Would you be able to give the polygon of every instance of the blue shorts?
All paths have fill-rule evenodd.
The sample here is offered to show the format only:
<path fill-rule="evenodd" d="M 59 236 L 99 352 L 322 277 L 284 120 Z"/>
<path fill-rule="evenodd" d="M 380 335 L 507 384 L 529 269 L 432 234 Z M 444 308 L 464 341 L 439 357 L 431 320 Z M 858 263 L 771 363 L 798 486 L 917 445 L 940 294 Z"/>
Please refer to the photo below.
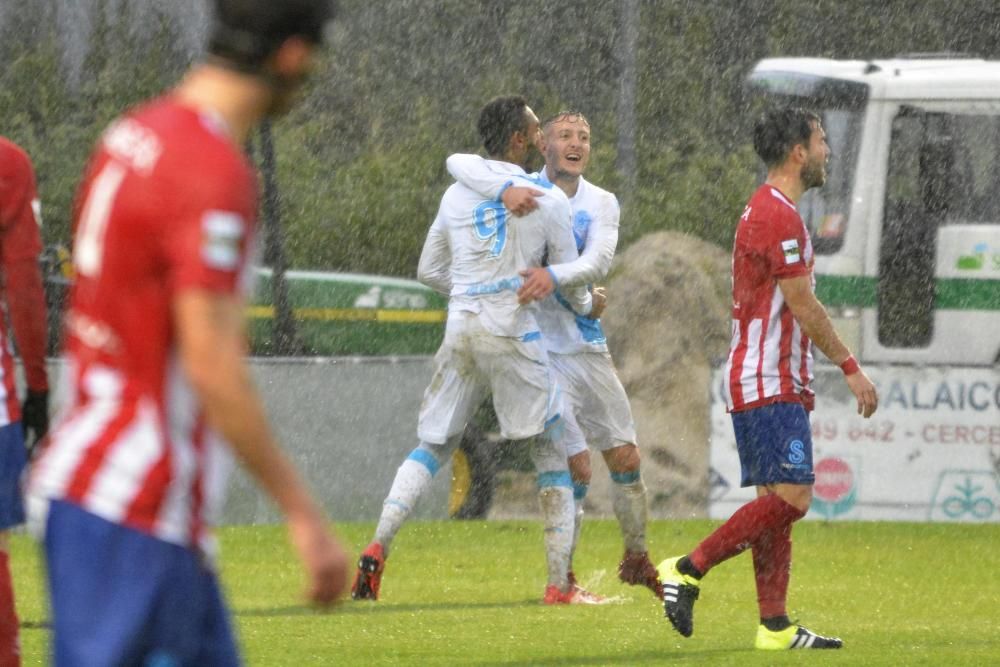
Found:
<path fill-rule="evenodd" d="M 731 414 L 741 466 L 743 487 L 781 483 L 811 485 L 814 481 L 811 429 L 808 414 L 800 403 L 775 403 Z"/>
<path fill-rule="evenodd" d="M 27 459 L 21 422 L 14 422 L 0 428 L 0 532 L 25 522 L 25 515 L 23 499 L 22 478 Z"/>
<path fill-rule="evenodd" d="M 105 520 L 68 503 L 54 500 L 50 505 L 45 540 L 54 640 L 53 664 L 59 667 L 81 666 L 142 665 L 169 667 L 204 665 L 240 665 L 237 647 L 215 575 L 205 567 L 196 552 Z"/>

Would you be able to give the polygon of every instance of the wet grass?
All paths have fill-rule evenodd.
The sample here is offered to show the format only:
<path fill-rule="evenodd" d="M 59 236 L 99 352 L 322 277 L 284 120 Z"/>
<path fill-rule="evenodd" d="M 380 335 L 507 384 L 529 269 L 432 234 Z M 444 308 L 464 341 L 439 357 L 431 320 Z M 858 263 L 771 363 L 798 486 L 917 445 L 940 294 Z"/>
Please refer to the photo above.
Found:
<path fill-rule="evenodd" d="M 618 584 L 614 571 L 621 550 L 617 526 L 611 521 L 587 522 L 575 568 L 580 579 L 596 592 L 616 598 L 616 603 L 600 607 L 544 607 L 538 603 L 545 583 L 540 524 L 532 522 L 420 522 L 406 526 L 395 543 L 379 603 L 347 601 L 331 612 L 317 612 L 299 603 L 302 580 L 280 527 L 238 527 L 222 530 L 223 576 L 247 662 L 251 665 L 713 665 L 958 665 L 1000 664 L 1000 524 L 970 525 L 805 522 L 796 527 L 789 612 L 817 632 L 838 635 L 846 641 L 843 651 L 763 653 L 752 650 L 756 621 L 755 591 L 748 553 L 716 568 L 706 580 L 696 610 L 695 636 L 685 640 L 673 632 L 650 593 Z M 44 665 L 48 633 L 37 549 L 25 536 L 17 536 L 12 545 L 25 665 Z M 712 521 L 654 521 L 648 536 L 654 556 L 661 558 L 687 551 L 715 525 Z M 357 553 L 371 536 L 371 524 L 342 524 L 338 533 Z"/>

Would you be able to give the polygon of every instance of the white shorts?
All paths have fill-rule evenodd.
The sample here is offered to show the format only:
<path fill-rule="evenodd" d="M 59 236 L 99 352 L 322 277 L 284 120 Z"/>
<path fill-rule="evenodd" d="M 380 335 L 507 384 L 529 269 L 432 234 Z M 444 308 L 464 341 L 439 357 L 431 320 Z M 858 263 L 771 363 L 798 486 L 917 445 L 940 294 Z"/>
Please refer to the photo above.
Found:
<path fill-rule="evenodd" d="M 549 361 L 564 397 L 564 413 L 565 441 L 568 457 L 586 451 L 588 444 L 599 451 L 604 451 L 623 445 L 636 443 L 636 431 L 628 398 L 615 370 L 610 354 L 606 353 L 589 352 L 567 355 L 549 352 Z"/>
<path fill-rule="evenodd" d="M 539 339 L 526 341 L 515 338 L 495 336 L 486 330 L 475 313 L 458 312 L 449 315 L 444 340 L 435 357 L 435 372 L 425 393 L 418 420 L 418 438 L 429 443 L 442 445 L 451 437 L 461 434 L 471 416 L 488 392 L 492 393 L 494 407 L 503 437 L 512 440 L 519 440 L 540 434 L 561 411 L 560 393 L 548 366 L 546 353 Z"/>

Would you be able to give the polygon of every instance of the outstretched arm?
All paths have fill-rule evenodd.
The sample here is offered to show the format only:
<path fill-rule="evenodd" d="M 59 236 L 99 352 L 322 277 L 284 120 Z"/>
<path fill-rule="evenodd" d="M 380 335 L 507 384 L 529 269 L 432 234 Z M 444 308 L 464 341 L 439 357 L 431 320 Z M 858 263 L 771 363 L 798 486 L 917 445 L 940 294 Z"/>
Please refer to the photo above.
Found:
<path fill-rule="evenodd" d="M 529 187 L 515 185 L 509 174 L 502 174 L 492 170 L 486 160 L 476 154 L 453 154 L 446 159 L 446 167 L 453 178 L 485 198 L 502 201 L 507 209 L 515 216 L 522 216 L 536 209 L 538 205 L 535 199 L 543 194 L 540 190 Z"/>
<path fill-rule="evenodd" d="M 449 156 L 446 160 L 446 167 L 450 175 L 457 181 L 487 199 L 499 200 L 503 190 L 511 184 L 511 178 L 509 174 L 501 174 L 492 170 L 486 160 L 479 155 L 457 153 Z"/>

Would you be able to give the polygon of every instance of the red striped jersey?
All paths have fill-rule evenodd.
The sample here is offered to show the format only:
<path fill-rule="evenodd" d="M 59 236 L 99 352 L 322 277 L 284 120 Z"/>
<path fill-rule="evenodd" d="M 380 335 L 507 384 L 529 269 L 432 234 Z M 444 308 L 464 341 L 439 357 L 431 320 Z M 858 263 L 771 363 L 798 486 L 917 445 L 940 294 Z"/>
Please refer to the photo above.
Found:
<path fill-rule="evenodd" d="M 775 187 L 764 184 L 752 196 L 737 225 L 732 262 L 733 284 L 732 336 L 726 368 L 726 398 L 728 411 L 739 411 L 774 402 L 802 402 L 811 407 L 812 399 L 811 383 L 813 363 L 810 340 L 801 330 L 784 300 L 776 280 L 812 274 L 813 252 L 809 234 L 793 202 Z"/>
<path fill-rule="evenodd" d="M 211 548 L 208 527 L 220 507 L 231 463 L 228 446 L 206 425 L 203 412 L 180 366 L 171 308 L 176 296 L 188 289 L 204 289 L 240 298 L 245 285 L 255 223 L 257 192 L 255 174 L 239 147 L 232 143 L 221 121 L 164 97 L 118 120 L 102 136 L 81 186 L 74 216 L 73 262 L 76 274 L 65 322 L 64 404 L 43 454 L 34 468 L 29 491 L 32 498 L 62 499 L 106 519 L 181 545 Z"/>
<path fill-rule="evenodd" d="M 24 367 L 28 386 L 36 390 L 48 390 L 45 362 L 46 338 L 47 327 L 44 295 L 38 270 L 37 260 L 42 248 L 40 230 L 40 209 L 33 166 L 29 157 L 20 147 L 0 136 L 0 275 L 0 286 Z M 21 411 L 15 384 L 14 363 L 8 334 L 7 317 L 0 317 L 0 427 L 21 420 Z M 12 292 L 17 294 L 17 299 L 11 299 Z"/>

